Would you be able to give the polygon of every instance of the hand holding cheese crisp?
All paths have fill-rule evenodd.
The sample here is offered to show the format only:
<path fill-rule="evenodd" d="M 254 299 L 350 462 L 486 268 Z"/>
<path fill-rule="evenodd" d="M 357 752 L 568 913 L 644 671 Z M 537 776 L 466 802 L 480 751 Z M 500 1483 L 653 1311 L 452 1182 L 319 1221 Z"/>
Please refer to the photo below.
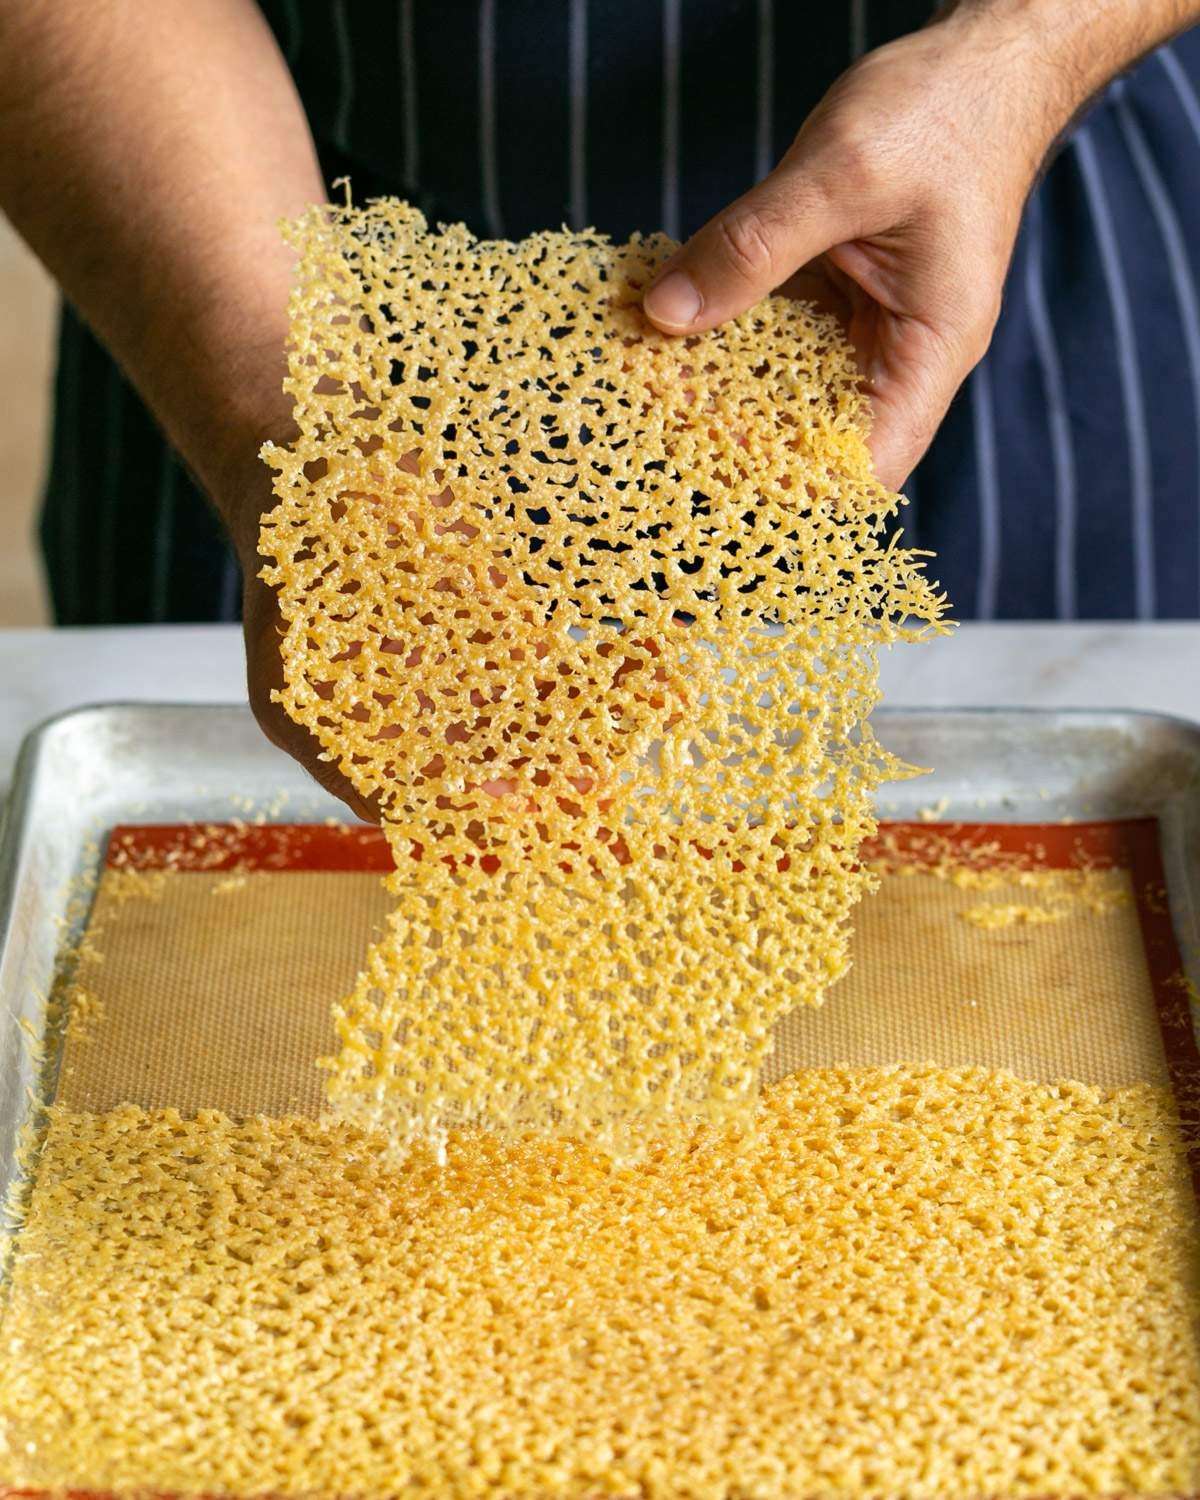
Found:
<path fill-rule="evenodd" d="M 432 230 L 413 206 L 384 197 L 367 206 L 316 206 L 286 231 L 301 256 L 291 306 L 288 383 L 298 436 L 263 448 L 278 504 L 263 520 L 260 550 L 283 617 L 281 705 L 359 794 L 377 804 L 397 868 L 388 883 L 398 902 L 334 1018 L 341 1050 L 330 1060 L 330 1102 L 347 1117 L 437 1145 L 458 1125 L 585 1135 L 622 1154 L 683 1120 L 745 1121 L 778 1013 L 817 1000 L 846 965 L 846 917 L 869 877 L 857 857 L 880 781 L 901 770 L 870 732 L 879 647 L 937 631 L 944 601 L 888 524 L 901 500 L 872 478 L 859 377 L 835 320 L 781 296 L 720 329 L 680 342 L 644 321 L 641 294 L 674 245 L 660 236 L 616 244 L 594 233 L 544 232 L 520 242 L 476 240 L 462 225 Z"/>
<path fill-rule="evenodd" d="M 323 757 L 320 746 L 308 730 L 292 721 L 272 695 L 283 685 L 279 643 L 284 626 L 274 592 L 256 576 L 248 556 L 243 565 L 248 579 L 243 604 L 243 627 L 246 651 L 249 700 L 257 722 L 269 741 L 298 760 L 326 790 L 343 801 L 364 821 L 377 821 L 378 815 L 373 803 L 358 794 L 334 763 Z M 265 502 L 245 507 L 255 518 L 270 502 L 269 485 L 263 486 L 261 476 L 255 475 L 256 485 L 268 490 Z M 257 498 L 260 489 L 249 486 L 247 493 Z"/>
<path fill-rule="evenodd" d="M 773 173 L 703 227 L 671 260 L 645 301 L 646 312 L 664 332 L 695 333 L 734 317 L 780 286 L 820 303 L 845 322 L 870 386 L 875 414 L 871 444 L 880 479 L 898 488 L 927 449 L 960 383 L 986 351 L 999 313 L 1001 293 L 1025 202 L 1049 149 L 1074 115 L 1116 72 L 1197 16 L 1195 0 L 1136 0 L 1096 6 L 1061 0 L 966 0 L 948 7 L 938 23 L 868 54 L 836 82 Z"/>

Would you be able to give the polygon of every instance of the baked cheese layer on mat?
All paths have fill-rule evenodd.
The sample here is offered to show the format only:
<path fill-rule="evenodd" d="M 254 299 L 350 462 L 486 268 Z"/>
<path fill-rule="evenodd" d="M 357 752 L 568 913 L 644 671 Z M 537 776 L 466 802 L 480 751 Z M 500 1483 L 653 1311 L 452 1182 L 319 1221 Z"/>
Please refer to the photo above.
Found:
<path fill-rule="evenodd" d="M 123 1109 L 100 1114 L 54 1110 L 0 1328 L 0 1473 L 13 1486 L 114 1491 L 303 1495 L 953 1496 L 1195 1493 L 1200 1486 L 1200 1284 L 1194 1204 L 1174 1110 L 1163 1089 L 1032 1085 L 1000 1071 L 897 1068 L 804 1071 L 764 1090 L 751 1134 L 705 1128 L 624 1168 L 583 1144 L 453 1133 L 443 1167 L 418 1150 L 397 1170 L 385 1138 L 351 1124 Z"/>

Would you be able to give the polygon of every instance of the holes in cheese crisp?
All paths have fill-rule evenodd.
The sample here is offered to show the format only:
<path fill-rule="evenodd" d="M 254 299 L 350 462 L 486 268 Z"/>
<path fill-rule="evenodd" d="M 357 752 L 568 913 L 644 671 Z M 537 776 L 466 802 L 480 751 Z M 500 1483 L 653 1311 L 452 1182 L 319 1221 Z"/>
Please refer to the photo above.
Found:
<path fill-rule="evenodd" d="M 642 319 L 639 296 L 673 247 L 659 236 L 616 246 L 595 235 L 541 234 L 519 244 L 476 241 L 459 225 L 432 232 L 412 207 L 386 199 L 364 207 L 315 208 L 287 231 L 300 256 L 287 383 L 300 436 L 290 448 L 268 447 L 278 505 L 263 521 L 261 549 L 284 619 L 282 702 L 365 797 L 376 798 L 396 862 L 396 910 L 336 1017 L 343 1051 L 330 1062 L 330 1101 L 352 1119 L 435 1141 L 456 1124 L 578 1133 L 623 1150 L 677 1119 L 746 1120 L 775 1016 L 818 998 L 846 964 L 846 917 L 871 877 L 856 861 L 878 783 L 899 769 L 870 732 L 878 646 L 935 630 L 944 605 L 914 556 L 883 533 L 899 501 L 873 479 L 866 442 L 867 403 L 840 329 L 808 306 L 776 297 L 725 327 L 680 341 L 663 337 Z"/>

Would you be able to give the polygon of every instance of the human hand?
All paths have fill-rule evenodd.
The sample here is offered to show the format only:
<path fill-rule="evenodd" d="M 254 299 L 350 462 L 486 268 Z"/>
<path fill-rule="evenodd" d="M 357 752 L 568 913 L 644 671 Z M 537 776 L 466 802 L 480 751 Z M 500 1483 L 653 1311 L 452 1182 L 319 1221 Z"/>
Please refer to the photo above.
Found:
<path fill-rule="evenodd" d="M 286 627 L 276 594 L 259 575 L 265 560 L 258 550 L 261 520 L 274 504 L 267 468 L 256 461 L 257 467 L 237 466 L 217 501 L 241 561 L 244 580 L 243 615 L 249 701 L 260 728 L 272 743 L 296 759 L 322 786 L 365 821 L 378 822 L 384 809 L 381 796 L 365 798 L 323 752 L 314 734 L 291 719 L 275 695 L 284 683 L 281 643 Z M 537 812 L 537 801 L 526 793 L 515 774 L 488 774 L 483 759 L 469 755 L 470 745 L 460 740 L 458 769 L 467 768 L 464 791 L 480 790 L 490 800 L 481 806 L 481 819 Z M 668 693 L 668 671 L 660 664 L 651 668 L 647 692 L 635 696 L 661 717 L 663 728 L 672 728 L 679 718 L 672 705 L 687 699 L 680 684 Z M 406 671 L 418 672 L 429 642 L 420 640 L 426 629 L 411 619 L 405 640 L 387 636 L 380 643 L 390 662 Z M 655 640 L 639 639 L 632 643 L 639 655 L 632 657 L 614 645 L 610 658 L 614 681 L 620 682 L 644 655 L 655 663 L 662 653 Z M 569 794 L 554 793 L 563 812 L 582 812 L 572 801 L 597 789 L 598 774 L 568 774 Z M 528 607 L 510 594 L 511 579 L 494 566 L 488 573 L 498 598 L 517 605 L 530 623 Z M 439 778 L 445 770 L 444 754 L 431 748 L 426 763 L 414 762 L 424 776 Z M 420 724 L 420 710 L 413 724 L 386 724 L 377 737 L 389 740 Z M 533 650 L 540 660 L 554 649 L 550 640 L 535 639 Z M 402 457 L 399 467 L 416 473 L 417 451 Z M 333 697 L 333 684 L 314 683 L 317 695 Z M 434 509 L 451 501 L 449 489 L 431 501 Z M 461 520 L 433 532 L 464 529 Z M 609 662 L 610 654 L 602 644 L 597 655 Z M 601 795 L 597 805 L 602 812 L 611 804 Z M 282 419 L 277 430 L 285 434 L 291 423 Z M 520 754 L 512 770 L 528 758 Z M 619 853 L 623 845 L 619 839 L 612 846 Z"/>
<path fill-rule="evenodd" d="M 880 480 L 897 489 L 923 454 L 961 382 L 986 350 L 999 312 L 1001 293 L 1026 197 L 1051 144 L 1078 104 L 1028 23 L 1011 27 L 980 6 L 965 6 L 942 21 L 865 56 L 840 79 L 807 121 L 781 163 L 766 179 L 708 223 L 672 257 L 644 302 L 648 318 L 669 334 L 701 331 L 736 316 L 776 288 L 812 301 L 841 317 L 856 351 L 875 409 L 871 445 Z"/>
<path fill-rule="evenodd" d="M 285 626 L 275 592 L 258 575 L 265 562 L 258 549 L 261 517 L 275 506 L 270 474 L 257 455 L 258 438 L 239 443 L 240 452 L 211 487 L 212 498 L 225 523 L 241 567 L 243 582 L 242 618 L 249 704 L 259 727 L 270 742 L 294 758 L 324 789 L 347 805 L 360 819 L 378 823 L 378 810 L 360 795 L 332 761 L 323 757 L 322 748 L 310 731 L 294 722 L 272 695 L 283 686 L 282 642 Z M 281 410 L 277 423 L 263 429 L 262 437 L 272 431 L 285 437 L 291 424 Z"/>

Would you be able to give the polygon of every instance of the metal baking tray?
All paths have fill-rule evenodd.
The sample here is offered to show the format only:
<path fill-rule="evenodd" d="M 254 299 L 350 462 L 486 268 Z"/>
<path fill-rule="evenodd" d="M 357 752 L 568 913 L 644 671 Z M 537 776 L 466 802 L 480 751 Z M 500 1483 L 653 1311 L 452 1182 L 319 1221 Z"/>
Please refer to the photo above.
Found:
<path fill-rule="evenodd" d="M 76 709 L 44 724 L 27 738 L 19 756 L 0 843 L 0 1202 L 15 1176 L 18 1133 L 53 1074 L 31 1051 L 27 1036 L 42 1033 L 44 1004 L 54 980 L 58 955 L 86 919 L 86 901 L 70 900 L 98 870 L 108 829 L 117 824 L 264 819 L 274 823 L 345 818 L 345 809 L 263 738 L 246 707 L 115 704 Z M 1157 816 L 1173 921 L 1185 969 L 1200 979 L 1200 728 L 1178 719 L 1126 711 L 960 710 L 883 710 L 874 718 L 881 741 L 910 765 L 933 768 L 929 774 L 886 786 L 878 810 L 888 818 L 1004 823 Z"/>

